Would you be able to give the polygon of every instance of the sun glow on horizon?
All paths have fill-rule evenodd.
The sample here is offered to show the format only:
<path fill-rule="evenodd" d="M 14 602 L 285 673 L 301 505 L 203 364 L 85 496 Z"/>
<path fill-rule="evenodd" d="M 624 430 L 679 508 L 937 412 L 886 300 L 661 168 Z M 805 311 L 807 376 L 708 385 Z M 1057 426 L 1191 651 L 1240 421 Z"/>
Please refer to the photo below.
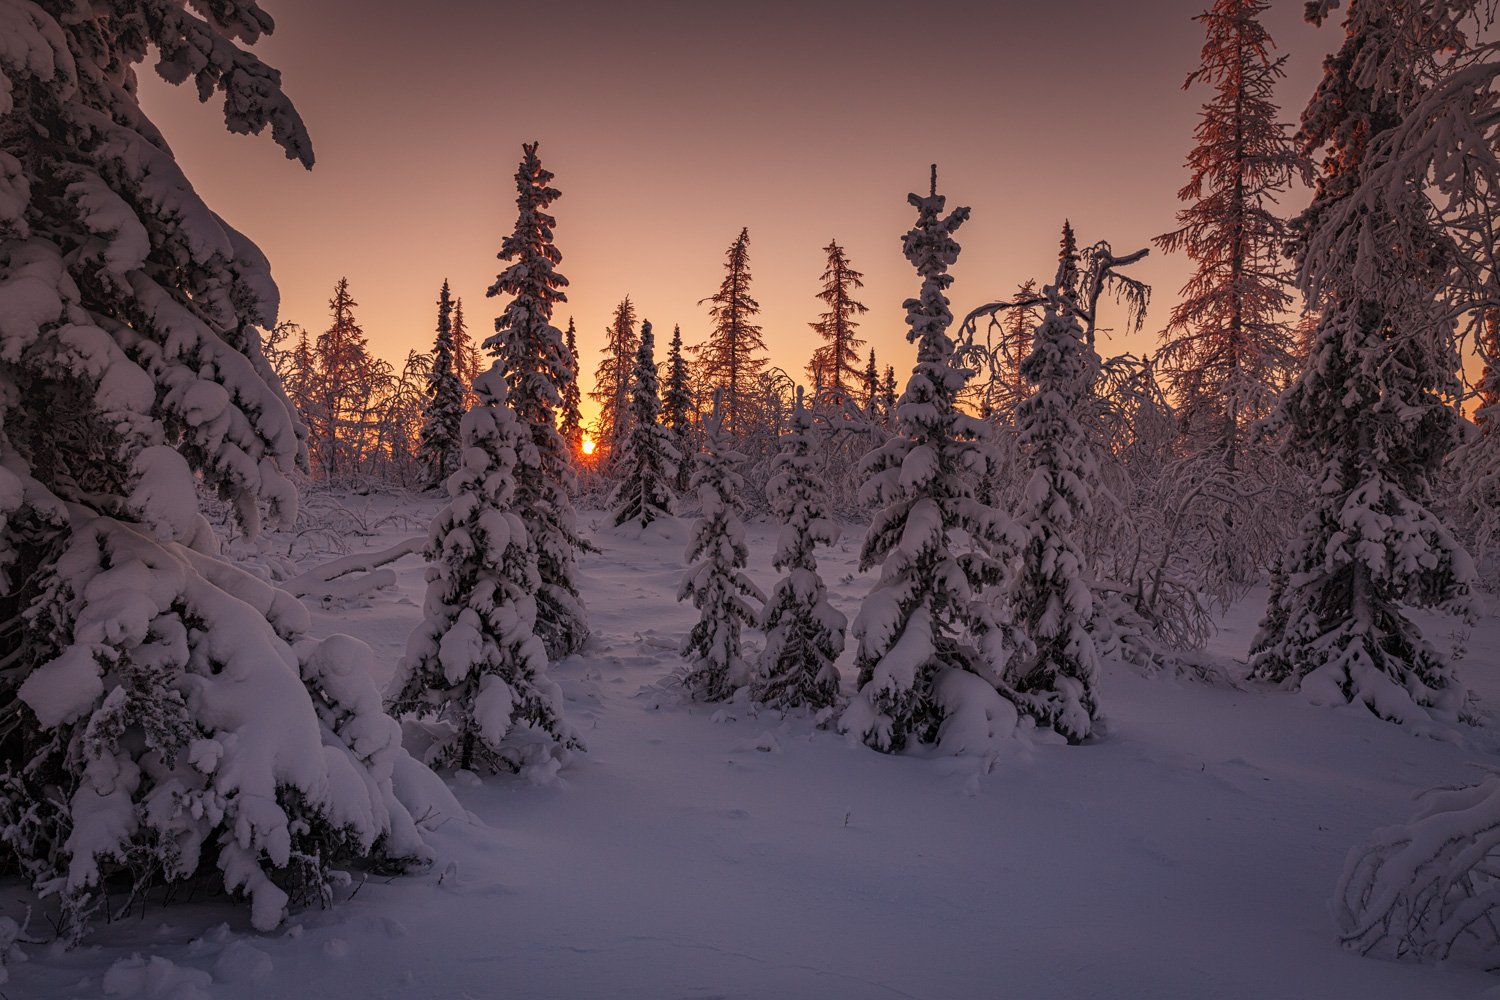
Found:
<path fill-rule="evenodd" d="M 584 456 L 592 456 L 596 450 L 597 444 L 591 437 L 584 435 L 581 441 L 581 450 Z"/>

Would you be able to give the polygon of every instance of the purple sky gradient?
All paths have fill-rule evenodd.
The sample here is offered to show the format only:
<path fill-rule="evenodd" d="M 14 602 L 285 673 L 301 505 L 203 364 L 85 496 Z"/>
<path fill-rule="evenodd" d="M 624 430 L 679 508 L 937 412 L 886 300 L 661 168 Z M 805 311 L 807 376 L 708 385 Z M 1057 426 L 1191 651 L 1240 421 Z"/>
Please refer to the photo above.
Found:
<path fill-rule="evenodd" d="M 536 139 L 559 188 L 557 240 L 571 287 L 557 324 L 576 316 L 587 391 L 613 307 L 628 292 L 665 341 L 676 322 L 692 344 L 708 333 L 707 308 L 696 304 L 720 283 L 724 251 L 743 225 L 750 228 L 752 271 L 772 362 L 803 380 L 825 244 L 835 237 L 866 276 L 864 335 L 903 378 L 911 363 L 900 304 L 919 284 L 899 248 L 914 216 L 904 197 L 927 185 L 928 163 L 937 162 L 948 203 L 972 206 L 952 294 L 956 313 L 1009 292 L 1025 277 L 1051 278 L 1060 223 L 1068 216 L 1085 243 L 1107 237 L 1118 251 L 1132 251 L 1172 226 L 1203 88 L 1179 89 L 1199 59 L 1201 2 L 883 2 L 700 2 L 528 4 L 473 0 L 263 0 L 279 27 L 256 51 L 280 70 L 311 131 L 318 162 L 310 174 L 284 159 L 268 138 L 225 134 L 214 110 L 143 70 L 143 99 L 207 202 L 267 251 L 283 294 L 282 316 L 317 332 L 328 325 L 327 301 L 337 277 L 347 275 L 373 350 L 393 361 L 432 344 L 438 287 L 448 277 L 476 334 L 488 333 L 500 304 L 483 296 L 499 265 L 493 256 L 515 219 L 513 176 L 522 141 Z M 1267 27 L 1290 60 L 1280 95 L 1285 120 L 1294 123 L 1340 30 L 1304 25 L 1299 0 L 1281 0 L 1266 16 Z M 1153 254 L 1134 272 L 1155 286 L 1144 333 L 1104 345 L 1105 352 L 1152 350 L 1189 268 L 1185 258 Z"/>

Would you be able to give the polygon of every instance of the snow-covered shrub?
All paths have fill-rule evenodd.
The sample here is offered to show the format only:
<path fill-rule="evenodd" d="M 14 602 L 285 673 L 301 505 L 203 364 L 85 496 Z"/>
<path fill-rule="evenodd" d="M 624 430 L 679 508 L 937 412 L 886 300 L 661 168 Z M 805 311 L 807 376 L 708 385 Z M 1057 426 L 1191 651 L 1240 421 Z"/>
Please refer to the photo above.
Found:
<path fill-rule="evenodd" d="M 273 928 L 291 903 L 324 896 L 335 864 L 360 858 L 394 863 L 426 856 L 410 815 L 395 798 L 392 774 L 403 753 L 365 673 L 369 652 L 353 640 L 304 641 L 307 613 L 296 599 L 224 560 L 194 492 L 199 481 L 225 498 L 245 534 L 254 535 L 265 507 L 279 524 L 295 517 L 297 494 L 288 477 L 301 455 L 300 427 L 262 352 L 260 328 L 274 324 L 278 296 L 264 256 L 200 200 L 139 104 L 133 66 L 154 50 L 158 72 L 174 83 L 193 77 L 204 99 L 219 91 L 231 131 L 258 132 L 268 125 L 289 156 L 312 163 L 307 136 L 275 73 L 243 49 L 272 27 L 257 5 L 119 2 L 90 5 L 0 4 L 6 140 L 0 167 L 0 663 L 0 868 L 20 874 L 59 906 L 58 924 L 72 940 L 113 891 L 130 900 L 157 884 L 214 872 L 227 890 L 250 897 L 254 927 Z"/>
<path fill-rule="evenodd" d="M 1500 968 L 1500 772 L 1492 771 L 1476 784 L 1428 790 L 1422 797 L 1420 809 L 1409 823 L 1377 830 L 1372 843 L 1350 851 L 1333 901 L 1341 938 L 1345 945 L 1364 954 L 1429 961 L 1455 960 L 1491 969 Z"/>
<path fill-rule="evenodd" d="M 478 764 L 515 771 L 532 764 L 545 764 L 580 744 L 562 718 L 562 691 L 548 678 L 545 651 L 535 632 L 538 574 L 525 527 L 514 510 L 516 454 L 525 444 L 525 433 L 506 403 L 506 386 L 498 365 L 475 380 L 476 404 L 462 419 L 460 467 L 446 482 L 451 501 L 434 517 L 428 544 L 429 570 L 423 622 L 411 633 L 406 654 L 389 689 L 392 713 L 430 716 L 451 726 L 451 736 L 436 743 L 426 756 L 436 766 L 472 769 Z"/>

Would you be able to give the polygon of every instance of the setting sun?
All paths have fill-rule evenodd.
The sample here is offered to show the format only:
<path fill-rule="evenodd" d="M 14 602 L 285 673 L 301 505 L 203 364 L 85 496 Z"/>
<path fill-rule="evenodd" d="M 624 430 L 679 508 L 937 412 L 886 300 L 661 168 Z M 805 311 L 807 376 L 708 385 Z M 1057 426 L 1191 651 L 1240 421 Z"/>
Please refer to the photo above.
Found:
<path fill-rule="evenodd" d="M 596 449 L 596 443 L 591 437 L 583 436 L 581 443 L 581 451 L 585 456 L 589 456 L 593 455 Z"/>

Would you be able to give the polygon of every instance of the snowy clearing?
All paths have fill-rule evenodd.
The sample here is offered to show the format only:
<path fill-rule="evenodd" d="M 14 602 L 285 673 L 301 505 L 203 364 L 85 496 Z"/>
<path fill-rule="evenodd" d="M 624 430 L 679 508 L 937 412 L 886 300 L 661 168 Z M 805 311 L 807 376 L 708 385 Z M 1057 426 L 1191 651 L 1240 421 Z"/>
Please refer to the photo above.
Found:
<path fill-rule="evenodd" d="M 1338 947 L 1328 905 L 1347 851 L 1381 826 L 1407 820 L 1416 791 L 1472 778 L 1497 747 L 1492 728 L 1465 731 L 1463 743 L 1417 738 L 1357 707 L 1318 709 L 1297 694 L 1206 686 L 1105 665 L 1106 735 L 1083 748 L 1020 739 L 999 759 L 878 754 L 806 719 L 731 705 L 685 705 L 660 682 L 681 664 L 676 651 L 694 613 L 674 600 L 690 523 L 671 519 L 641 532 L 608 528 L 608 515 L 590 511 L 580 518 L 602 550 L 582 563 L 594 638 L 552 670 L 588 748 L 550 784 L 460 775 L 449 782 L 475 822 L 445 821 L 430 837 L 439 857 L 431 871 L 359 881 L 331 910 L 302 911 L 269 936 L 251 932 L 248 911 L 221 898 L 148 902 L 121 921 L 99 921 L 80 950 L 26 944 L 3 989 L 8 998 L 491 998 L 1047 998 L 1458 998 L 1496 995 L 1494 979 L 1478 971 L 1363 959 Z M 389 672 L 419 617 L 423 565 L 413 557 L 392 564 L 396 586 L 348 601 L 308 599 L 319 636 L 346 630 L 370 643 Z M 436 509 L 436 498 L 348 497 L 344 505 L 383 527 L 349 555 L 390 549 Z M 853 571 L 860 530 L 820 557 L 834 605 L 852 617 L 871 580 Z M 1500 690 L 1491 671 L 1500 625 L 1488 617 L 1472 635 L 1464 675 L 1493 705 Z M 1265 598 L 1258 590 L 1229 615 L 1213 649 L 1241 657 Z M 750 574 L 768 589 L 776 525 L 752 523 Z M 25 919 L 26 891 L 13 879 L 4 886 L 0 918 Z M 29 937 L 50 937 L 44 920 L 33 918 Z M 270 535 L 266 551 L 286 551 L 286 540 Z"/>

